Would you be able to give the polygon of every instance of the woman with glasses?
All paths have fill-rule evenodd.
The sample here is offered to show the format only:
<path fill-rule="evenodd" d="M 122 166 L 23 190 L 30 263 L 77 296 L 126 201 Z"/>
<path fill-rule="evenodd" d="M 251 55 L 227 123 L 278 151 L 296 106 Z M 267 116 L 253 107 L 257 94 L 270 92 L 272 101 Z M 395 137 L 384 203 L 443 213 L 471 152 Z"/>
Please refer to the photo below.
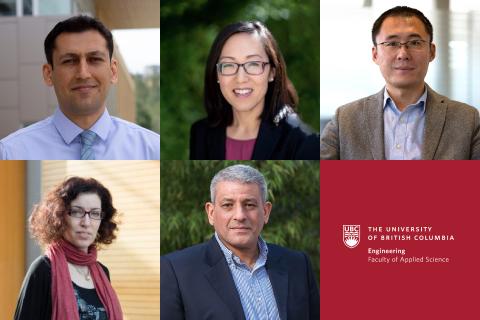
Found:
<path fill-rule="evenodd" d="M 115 320 L 123 318 L 119 301 L 115 292 L 110 283 L 108 269 L 97 261 L 97 249 L 102 245 L 110 245 L 115 238 L 117 226 L 114 220 L 116 213 L 110 193 L 103 185 L 94 179 L 86 179 L 78 177 L 72 177 L 62 183 L 48 193 L 41 203 L 35 206 L 29 220 L 30 233 L 45 250 L 45 255 L 38 258 L 31 265 L 25 277 L 18 301 L 14 319 L 47 319 L 60 320 L 108 319 Z"/>
<path fill-rule="evenodd" d="M 285 63 L 275 40 L 269 30 L 261 22 L 240 22 L 229 25 L 220 31 L 213 43 L 207 61 L 204 86 L 204 104 L 208 117 L 196 122 L 191 126 L 190 147 L 190 159 L 224 159 L 237 160 L 260 159 L 319 159 L 319 136 L 311 132 L 294 111 L 299 101 L 295 89 L 287 76 Z"/>

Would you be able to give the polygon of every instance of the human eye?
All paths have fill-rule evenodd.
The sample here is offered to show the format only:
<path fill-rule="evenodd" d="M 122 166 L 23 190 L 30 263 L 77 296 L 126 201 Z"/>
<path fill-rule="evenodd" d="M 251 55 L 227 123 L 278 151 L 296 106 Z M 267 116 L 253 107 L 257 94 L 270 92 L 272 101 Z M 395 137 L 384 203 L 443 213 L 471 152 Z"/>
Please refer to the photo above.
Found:
<path fill-rule="evenodd" d="M 247 209 L 253 209 L 257 207 L 256 203 L 252 202 L 247 202 L 245 206 L 246 206 Z"/>
<path fill-rule="evenodd" d="M 219 64 L 220 68 L 220 72 L 223 74 L 232 74 L 236 72 L 237 66 L 235 63 L 228 62 L 226 63 L 221 63 Z"/>
<path fill-rule="evenodd" d="M 221 206 L 223 209 L 231 209 L 233 207 L 233 203 L 227 202 L 226 203 L 222 203 Z"/>
<path fill-rule="evenodd" d="M 70 210 L 70 214 L 75 217 L 83 217 L 84 214 L 84 210 L 80 208 L 73 208 Z"/>
<path fill-rule="evenodd" d="M 423 44 L 424 43 L 420 40 L 416 39 L 417 40 L 412 40 L 408 41 L 408 46 L 412 47 L 413 48 L 418 48 L 422 46 Z"/>
<path fill-rule="evenodd" d="M 95 57 L 90 57 L 89 60 L 90 62 L 95 63 L 99 63 L 104 61 L 105 60 L 101 57 L 97 57 L 93 56 Z"/>
<path fill-rule="evenodd" d="M 393 41 L 389 42 L 385 42 L 385 46 L 388 47 L 397 48 L 401 46 L 401 43 L 398 41 Z"/>
<path fill-rule="evenodd" d="M 63 59 L 61 63 L 64 64 L 68 64 L 66 65 L 71 64 L 75 63 L 74 62 L 74 59 L 72 58 L 66 58 L 68 59 Z"/>
<path fill-rule="evenodd" d="M 102 215 L 102 212 L 100 211 L 93 211 L 90 213 L 90 217 L 96 219 L 101 219 Z"/>

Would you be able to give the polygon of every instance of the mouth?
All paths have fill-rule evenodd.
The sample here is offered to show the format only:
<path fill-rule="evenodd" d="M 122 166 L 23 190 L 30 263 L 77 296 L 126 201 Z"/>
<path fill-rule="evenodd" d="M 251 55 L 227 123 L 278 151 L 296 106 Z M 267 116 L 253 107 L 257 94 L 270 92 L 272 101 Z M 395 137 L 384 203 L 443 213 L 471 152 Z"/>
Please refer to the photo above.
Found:
<path fill-rule="evenodd" d="M 230 227 L 231 230 L 240 231 L 240 232 L 243 231 L 247 231 L 251 229 L 248 227 L 241 226 L 237 226 L 235 227 Z"/>
<path fill-rule="evenodd" d="M 76 231 L 76 235 L 81 238 L 85 239 L 89 239 L 91 237 L 91 233 L 84 231 L 78 231 L 77 233 Z"/>
<path fill-rule="evenodd" d="M 394 67 L 394 70 L 401 71 L 411 71 L 415 69 L 414 67 L 402 66 L 400 67 Z"/>
<path fill-rule="evenodd" d="M 70 90 L 82 93 L 89 92 L 97 87 L 97 85 L 77 85 L 71 88 L 73 89 Z"/>
<path fill-rule="evenodd" d="M 237 97 L 247 97 L 251 95 L 253 91 L 253 89 L 251 88 L 236 88 L 238 89 L 234 89 L 233 92 Z"/>

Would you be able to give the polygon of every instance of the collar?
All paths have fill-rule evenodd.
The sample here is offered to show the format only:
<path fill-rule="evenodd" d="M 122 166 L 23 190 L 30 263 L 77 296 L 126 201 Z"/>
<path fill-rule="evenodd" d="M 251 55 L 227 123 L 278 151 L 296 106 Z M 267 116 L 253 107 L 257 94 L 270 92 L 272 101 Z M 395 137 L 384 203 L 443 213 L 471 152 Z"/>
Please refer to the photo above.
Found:
<path fill-rule="evenodd" d="M 65 114 L 57 107 L 54 113 L 53 118 L 53 123 L 59 133 L 66 144 L 70 144 L 80 133 L 85 131 L 65 116 Z M 106 107 L 102 115 L 94 124 L 89 130 L 93 131 L 99 136 L 101 140 L 105 141 L 112 126 L 113 125 L 112 120 Z"/>
<path fill-rule="evenodd" d="M 427 91 L 427 87 L 425 84 L 425 88 L 423 93 L 419 98 L 416 103 L 410 104 L 411 105 L 419 105 L 421 102 L 422 109 L 422 113 L 424 113 L 426 108 Z M 395 108 L 396 110 L 397 108 L 393 100 L 390 96 L 385 85 L 384 91 L 383 98 L 384 96 L 383 103 L 383 109 L 385 109 L 385 108 L 389 102 L 391 102 Z"/>
<path fill-rule="evenodd" d="M 239 257 L 238 257 L 229 249 L 225 246 L 218 236 L 217 232 L 215 232 L 215 237 L 226 259 L 228 265 L 235 264 L 236 266 L 245 265 L 247 265 L 241 261 Z M 268 252 L 268 247 L 265 241 L 259 236 L 257 244 L 259 249 L 259 256 L 256 261 L 254 267 L 252 268 L 252 272 L 259 267 L 264 266 L 267 260 Z"/>

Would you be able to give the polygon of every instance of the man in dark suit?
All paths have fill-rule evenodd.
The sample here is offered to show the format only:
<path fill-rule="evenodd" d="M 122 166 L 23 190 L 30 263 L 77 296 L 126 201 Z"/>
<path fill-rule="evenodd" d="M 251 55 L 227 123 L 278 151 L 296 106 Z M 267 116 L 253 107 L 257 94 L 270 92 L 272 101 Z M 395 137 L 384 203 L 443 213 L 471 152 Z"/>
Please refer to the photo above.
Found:
<path fill-rule="evenodd" d="M 206 203 L 205 208 L 209 222 L 215 228 L 215 235 L 207 242 L 163 256 L 161 260 L 161 318 L 171 320 L 188 319 L 235 320 L 278 319 L 319 320 L 319 293 L 309 258 L 303 253 L 266 243 L 260 236 L 264 224 L 268 223 L 272 206 L 267 200 L 267 187 L 263 175 L 254 168 L 243 165 L 235 165 L 226 168 L 217 173 L 210 184 L 211 202 Z"/>
<path fill-rule="evenodd" d="M 381 160 L 446 159 L 480 159 L 480 123 L 478 110 L 466 104 L 451 100 L 436 93 L 424 81 L 430 63 L 435 58 L 436 48 L 433 42 L 433 28 L 429 20 L 419 10 L 403 6 L 398 6 L 383 13 L 375 22 L 372 29 L 372 59 L 379 67 L 387 85 L 377 94 L 353 102 L 338 108 L 334 117 L 326 126 L 321 136 L 320 160 L 337 159 L 377 159 Z"/>

